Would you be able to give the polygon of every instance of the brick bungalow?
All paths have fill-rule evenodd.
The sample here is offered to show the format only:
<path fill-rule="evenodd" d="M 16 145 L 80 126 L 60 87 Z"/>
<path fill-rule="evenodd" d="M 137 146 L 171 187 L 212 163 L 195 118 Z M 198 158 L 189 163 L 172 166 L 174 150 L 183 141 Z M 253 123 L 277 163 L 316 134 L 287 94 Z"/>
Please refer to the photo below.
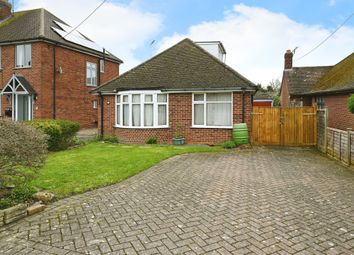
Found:
<path fill-rule="evenodd" d="M 348 128 L 354 128 L 354 115 L 350 113 L 347 107 L 348 98 L 354 91 L 354 53 L 353 53 L 335 65 L 331 66 L 305 67 L 292 67 L 292 60 L 293 54 L 288 50 L 285 55 L 285 69 L 283 73 L 283 77 L 281 89 L 281 102 L 282 106 L 309 106 L 315 104 L 320 108 L 326 107 L 328 110 L 328 126 L 334 128 L 346 130 Z"/>
<path fill-rule="evenodd" d="M 24 120 L 50 118 L 57 119 L 66 119 L 79 122 L 82 128 L 89 128 L 97 126 L 98 113 L 97 109 L 98 101 L 97 97 L 91 94 L 91 90 L 119 75 L 119 66 L 123 61 L 108 52 L 80 33 L 76 31 L 66 35 L 73 29 L 60 19 L 44 9 L 36 9 L 11 13 L 11 5 L 6 0 L 0 0 L 0 110 L 0 116 L 6 116 L 16 120 Z"/>
<path fill-rule="evenodd" d="M 105 135 L 116 135 L 122 143 L 145 143 L 148 138 L 155 137 L 159 143 L 171 143 L 176 131 L 176 127 L 180 125 L 186 144 L 217 144 L 232 138 L 232 124 L 244 122 L 251 126 L 252 95 L 256 92 L 256 86 L 224 63 L 223 62 L 225 52 L 220 42 L 216 42 L 208 44 L 194 42 L 189 39 L 185 39 L 163 52 L 95 90 L 95 94 L 100 94 L 103 99 L 101 111 L 103 116 L 99 114 L 99 121 L 102 121 L 100 128 L 101 133 Z"/>

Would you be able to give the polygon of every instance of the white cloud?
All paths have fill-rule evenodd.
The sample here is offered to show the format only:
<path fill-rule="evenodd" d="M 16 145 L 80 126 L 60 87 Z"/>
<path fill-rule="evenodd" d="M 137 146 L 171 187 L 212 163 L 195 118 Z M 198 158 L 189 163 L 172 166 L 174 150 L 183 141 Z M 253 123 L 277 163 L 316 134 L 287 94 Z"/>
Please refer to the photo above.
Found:
<path fill-rule="evenodd" d="M 132 5 L 125 5 L 111 2 L 107 2 L 89 19 L 81 26 L 77 29 L 100 45 L 104 47 L 111 52 L 124 61 L 121 70 L 125 71 L 141 62 L 134 54 L 135 51 L 149 42 L 160 31 L 162 24 L 163 17 L 158 14 L 140 11 Z M 58 1 L 46 0 L 21 0 L 18 5 L 20 9 L 45 8 L 64 21 L 73 27 L 83 20 L 93 10 L 98 6 L 101 1 L 97 0 L 62 0 Z"/>
<path fill-rule="evenodd" d="M 223 42 L 227 52 L 227 56 L 226 63 L 248 78 L 256 83 L 268 84 L 272 79 L 281 78 L 283 67 L 283 57 L 286 49 L 292 49 L 298 46 L 294 59 L 298 58 L 310 50 L 326 37 L 333 30 L 319 26 L 302 24 L 290 19 L 284 14 L 271 12 L 263 8 L 251 7 L 242 4 L 234 5 L 233 10 L 227 12 L 222 20 L 205 22 L 191 26 L 186 34 L 176 34 L 163 38 L 157 51 L 161 51 L 169 47 L 186 37 L 196 41 L 207 40 L 219 40 Z M 329 40 L 323 45 L 311 54 L 301 60 L 294 63 L 295 66 L 331 65 L 336 63 L 353 52 L 354 38 L 354 27 L 343 27 Z"/>
<path fill-rule="evenodd" d="M 336 4 L 336 0 L 329 0 L 328 3 L 329 6 L 335 6 Z"/>

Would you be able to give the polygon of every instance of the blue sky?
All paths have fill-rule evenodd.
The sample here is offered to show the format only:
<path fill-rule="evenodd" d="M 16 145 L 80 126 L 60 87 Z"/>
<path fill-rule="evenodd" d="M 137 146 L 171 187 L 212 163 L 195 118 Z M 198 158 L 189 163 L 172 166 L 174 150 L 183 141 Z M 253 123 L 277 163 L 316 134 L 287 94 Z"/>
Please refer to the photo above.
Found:
<path fill-rule="evenodd" d="M 271 79 L 281 79 L 283 64 L 283 55 L 286 49 L 299 48 L 296 54 L 295 59 L 309 51 L 328 35 L 354 11 L 354 0 L 246 0 L 242 1 L 220 0 L 108 0 L 79 30 L 125 61 L 121 69 L 124 72 L 174 44 L 186 37 L 196 40 L 219 40 L 223 42 L 227 52 L 227 64 L 254 82 L 266 85 Z M 296 66 L 333 65 L 353 52 L 354 46 L 354 17 L 327 42 L 317 50 L 305 58 L 294 62 Z M 59 1 L 47 0 L 19 0 L 15 2 L 18 9 L 26 9 L 42 7 L 47 9 L 68 23 L 74 26 L 87 16 L 102 0 L 63 0 Z M 154 40 L 156 41 L 151 47 L 150 43 Z"/>

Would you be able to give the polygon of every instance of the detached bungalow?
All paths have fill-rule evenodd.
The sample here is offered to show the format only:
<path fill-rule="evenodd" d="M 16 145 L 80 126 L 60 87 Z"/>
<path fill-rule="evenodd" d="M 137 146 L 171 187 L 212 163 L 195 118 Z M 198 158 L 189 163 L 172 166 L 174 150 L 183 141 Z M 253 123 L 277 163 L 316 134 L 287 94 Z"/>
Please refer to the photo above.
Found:
<path fill-rule="evenodd" d="M 251 121 L 252 97 L 256 90 L 256 86 L 250 81 L 225 64 L 223 61 L 225 57 L 225 50 L 220 42 L 207 42 L 195 43 L 188 38 L 179 43 L 95 90 L 95 94 L 100 95 L 99 118 L 99 127 L 101 135 L 116 135 L 122 143 L 145 143 L 148 138 L 155 137 L 159 143 L 171 143 L 177 131 L 183 135 L 187 144 L 217 144 L 232 138 L 232 124 L 245 122 L 250 129 Z"/>

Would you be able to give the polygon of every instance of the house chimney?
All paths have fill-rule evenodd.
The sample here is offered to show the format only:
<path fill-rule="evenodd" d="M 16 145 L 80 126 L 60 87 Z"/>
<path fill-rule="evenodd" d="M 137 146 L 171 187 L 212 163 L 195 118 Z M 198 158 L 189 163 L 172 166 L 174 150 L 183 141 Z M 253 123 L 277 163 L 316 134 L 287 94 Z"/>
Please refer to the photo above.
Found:
<path fill-rule="evenodd" d="M 6 0 L 0 0 L 0 22 L 6 19 L 12 15 L 12 5 Z"/>
<path fill-rule="evenodd" d="M 293 63 L 293 55 L 292 51 L 288 49 L 285 54 L 284 57 L 285 61 L 284 62 L 284 69 L 292 69 Z"/>

